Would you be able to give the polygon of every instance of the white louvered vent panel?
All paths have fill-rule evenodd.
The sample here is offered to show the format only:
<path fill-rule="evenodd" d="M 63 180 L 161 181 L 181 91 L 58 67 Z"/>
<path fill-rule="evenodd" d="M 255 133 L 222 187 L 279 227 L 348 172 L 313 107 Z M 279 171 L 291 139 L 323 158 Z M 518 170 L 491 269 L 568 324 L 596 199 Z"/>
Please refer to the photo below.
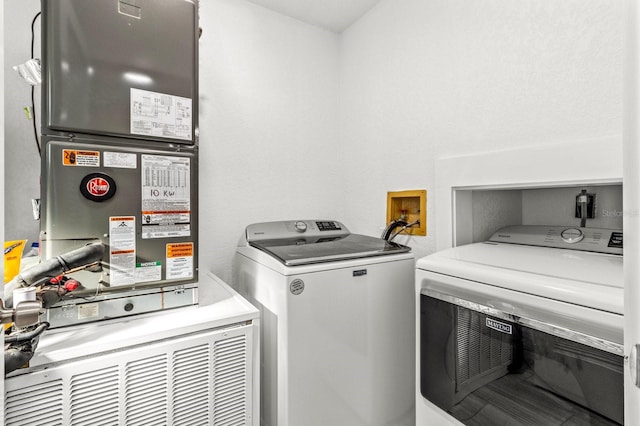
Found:
<path fill-rule="evenodd" d="M 120 384 L 119 369 L 116 365 L 111 367 L 72 376 L 70 383 L 70 417 L 72 426 L 82 426 L 86 425 L 99 426 L 115 425 L 119 423 L 119 394 Z"/>
<path fill-rule="evenodd" d="M 5 380 L 5 426 L 243 426 L 256 424 L 258 416 L 254 416 L 252 381 L 254 364 L 251 357 L 253 353 L 253 325 L 212 330 L 188 336 L 184 336 L 126 350 L 107 353 L 94 357 L 79 358 L 53 365 L 46 370 L 14 376 Z"/>
<path fill-rule="evenodd" d="M 247 425 L 247 346 L 246 335 L 239 336 L 215 342 L 213 347 L 214 361 L 213 383 L 214 401 L 214 411 L 213 426 L 226 426 Z"/>
<path fill-rule="evenodd" d="M 63 384 L 62 379 L 50 382 L 46 382 L 38 385 L 21 388 L 12 391 L 8 391 L 5 396 L 5 426 L 50 426 L 63 425 Z"/>
<path fill-rule="evenodd" d="M 176 351 L 173 356 L 173 426 L 195 426 L 199 425 L 206 426 L 210 425 L 210 406 L 211 394 L 210 389 L 211 365 L 210 344 L 204 344 L 192 348 Z"/>
<path fill-rule="evenodd" d="M 139 426 L 165 425 L 169 424 L 168 419 L 168 365 L 167 354 L 163 354 L 153 357 L 134 361 L 127 363 L 125 370 L 125 425 Z"/>

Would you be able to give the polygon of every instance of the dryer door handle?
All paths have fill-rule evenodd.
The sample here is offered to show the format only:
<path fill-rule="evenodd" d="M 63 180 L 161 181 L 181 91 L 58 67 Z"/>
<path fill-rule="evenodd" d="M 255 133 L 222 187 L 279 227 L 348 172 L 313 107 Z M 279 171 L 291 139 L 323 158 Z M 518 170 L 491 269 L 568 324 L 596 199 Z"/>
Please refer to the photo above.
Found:
<path fill-rule="evenodd" d="M 632 348 L 628 358 L 629 363 L 629 367 L 630 373 L 632 380 L 636 387 L 640 388 L 640 378 L 637 371 L 640 371 L 640 359 L 638 356 L 640 349 L 640 344 L 635 344 Z"/>

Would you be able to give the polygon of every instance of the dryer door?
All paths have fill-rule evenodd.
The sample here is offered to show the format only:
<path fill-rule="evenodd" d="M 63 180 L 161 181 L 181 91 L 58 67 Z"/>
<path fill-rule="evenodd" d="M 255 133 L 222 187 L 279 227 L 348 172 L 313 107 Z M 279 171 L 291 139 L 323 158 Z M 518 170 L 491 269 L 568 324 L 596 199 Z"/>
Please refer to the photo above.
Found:
<path fill-rule="evenodd" d="M 482 305 L 424 289 L 420 297 L 420 392 L 423 397 L 466 425 L 487 424 L 530 425 L 568 423 L 587 426 L 592 424 L 613 425 L 623 423 L 623 356 L 541 331 L 543 326 Z"/>

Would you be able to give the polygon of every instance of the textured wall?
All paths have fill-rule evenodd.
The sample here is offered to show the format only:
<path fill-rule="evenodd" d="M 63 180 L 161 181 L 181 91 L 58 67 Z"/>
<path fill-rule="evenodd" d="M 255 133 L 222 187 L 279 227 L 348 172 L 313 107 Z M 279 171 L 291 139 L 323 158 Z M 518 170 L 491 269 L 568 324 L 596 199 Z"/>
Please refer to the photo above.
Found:
<path fill-rule="evenodd" d="M 337 35 L 280 15 L 250 3 L 234 0 L 207 0 L 200 3 L 201 23 L 203 30 L 200 47 L 200 147 L 200 267 L 210 269 L 226 280 L 230 280 L 232 256 L 246 225 L 260 221 L 318 218 L 343 218 L 343 169 L 346 161 L 337 137 Z"/>
<path fill-rule="evenodd" d="M 385 0 L 340 36 L 296 21 L 244 1 L 208 0 L 201 2 L 201 135 L 200 213 L 201 223 L 201 266 L 229 279 L 233 251 L 245 225 L 256 221 L 321 216 L 342 219 L 352 231 L 378 236 L 384 226 L 387 190 L 428 189 L 428 236 L 397 241 L 410 243 L 418 257 L 434 251 L 438 223 L 434 208 L 435 160 L 442 157 L 535 145 L 546 145 L 553 156 L 553 144 L 621 135 L 622 3 L 614 0 L 511 1 L 507 0 Z M 7 176 L 16 176 L 5 180 L 7 237 L 37 237 L 37 224 L 31 218 L 29 199 L 37 195 L 39 164 L 33 146 L 30 126 L 21 108 L 29 103 L 29 91 L 9 67 L 28 59 L 30 20 L 39 8 L 38 0 L 5 0 L 6 28 L 12 43 L 5 43 L 5 123 Z M 548 172 L 544 165 L 535 165 L 542 176 Z"/>
<path fill-rule="evenodd" d="M 622 229 L 622 213 L 623 209 L 622 196 L 622 185 L 606 185 L 604 186 L 580 186 L 564 188 L 529 190 L 523 191 L 522 207 L 523 213 L 523 224 L 573 225 L 578 227 L 581 222 L 575 215 L 575 197 L 585 188 L 589 194 L 595 194 L 595 218 L 587 220 L 586 226 L 615 229 Z M 552 210 L 548 209 L 549 204 L 557 207 Z"/>
<path fill-rule="evenodd" d="M 377 233 L 385 218 L 386 191 L 409 189 L 429 190 L 428 211 L 428 236 L 408 239 L 418 257 L 435 250 L 435 235 L 441 229 L 434 214 L 435 160 L 442 157 L 485 152 L 534 145 L 547 145 L 552 157 L 554 144 L 620 135 L 622 123 L 622 2 L 611 0 L 524 0 L 515 2 L 510 0 L 385 0 L 342 34 L 340 49 L 340 136 L 346 149 L 345 156 L 353 162 L 346 170 L 346 220 L 359 233 Z M 533 165 L 541 177 L 549 172 L 544 163 Z"/>
<path fill-rule="evenodd" d="M 594 227 L 612 229 L 622 229 L 622 185 L 603 185 L 601 186 L 576 186 L 529 189 L 477 190 L 471 190 L 472 227 L 470 242 L 486 241 L 499 228 L 510 225 L 540 225 L 563 226 L 580 226 L 581 220 L 575 217 L 575 199 L 582 189 L 586 189 L 588 193 L 596 195 L 595 218 L 587 220 L 587 227 Z"/>
<path fill-rule="evenodd" d="M 30 242 L 38 240 L 39 223 L 32 218 L 31 198 L 39 198 L 40 162 L 33 135 L 32 123 L 26 117 L 23 108 L 31 104 L 31 95 L 30 86 L 19 77 L 12 67 L 25 62 L 30 58 L 31 32 L 31 22 L 36 13 L 40 11 L 40 0 L 5 0 L 3 4 L 5 17 L 4 33 L 5 37 L 4 50 L 4 97 L 5 175 L 3 182 L 6 199 L 5 208 L 5 239 L 27 238 Z M 40 34 L 38 21 L 35 38 L 35 57 L 40 57 L 39 40 Z M 39 102 L 40 88 L 36 87 L 36 103 Z M 38 130 L 40 125 L 38 116 Z"/>

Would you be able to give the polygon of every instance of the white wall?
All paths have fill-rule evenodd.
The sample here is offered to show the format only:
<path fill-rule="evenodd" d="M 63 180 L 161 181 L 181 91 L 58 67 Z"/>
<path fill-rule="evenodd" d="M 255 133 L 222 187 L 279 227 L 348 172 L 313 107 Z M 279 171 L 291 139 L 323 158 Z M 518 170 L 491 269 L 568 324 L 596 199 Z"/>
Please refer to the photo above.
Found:
<path fill-rule="evenodd" d="M 622 36 L 622 3 L 616 0 L 478 0 L 385 0 L 340 36 L 302 23 L 241 0 L 205 0 L 200 3 L 203 34 L 200 43 L 200 167 L 200 266 L 230 280 L 233 252 L 245 226 L 256 221 L 317 217 L 338 218 L 354 232 L 379 235 L 385 222 L 387 190 L 428 189 L 428 236 L 397 240 L 412 245 L 417 258 L 434 251 L 438 222 L 435 212 L 436 158 L 543 144 L 552 148 L 556 144 L 597 139 L 619 141 L 621 132 Z M 32 221 L 29 200 L 38 194 L 38 160 L 34 152 L 31 129 L 21 108 L 29 103 L 28 90 L 9 67 L 28 59 L 30 23 L 39 6 L 38 0 L 5 0 L 6 31 L 5 58 L 6 133 L 7 172 L 19 176 L 15 181 L 5 180 L 7 199 L 7 238 L 37 235 L 37 223 Z M 545 175 L 545 165 L 531 165 Z"/>
<path fill-rule="evenodd" d="M 553 155 L 553 145 L 596 138 L 620 140 L 622 121 L 622 2 L 614 0 L 564 0 L 558 1 L 530 0 L 487 0 L 470 2 L 466 0 L 384 0 L 342 35 L 340 42 L 340 135 L 349 164 L 345 169 L 346 205 L 344 220 L 356 232 L 377 233 L 385 218 L 386 190 L 428 189 L 428 236 L 408 239 L 418 257 L 435 251 L 435 236 L 439 229 L 438 218 L 434 216 L 435 160 L 441 157 L 543 144 L 550 146 L 549 155 Z M 543 164 L 531 164 L 542 175 L 548 172 Z"/>
<path fill-rule="evenodd" d="M 207 0 L 200 3 L 200 19 L 203 30 L 200 49 L 200 268 L 209 268 L 224 279 L 230 280 L 232 255 L 246 225 L 260 221 L 306 218 L 344 218 L 343 176 L 344 160 L 337 133 L 337 35 L 269 11 L 248 2 L 235 0 Z"/>
<path fill-rule="evenodd" d="M 3 5 L 6 22 L 3 29 L 4 39 L 4 77 L 3 81 L 5 110 L 3 116 L 5 121 L 4 132 L 6 143 L 4 148 L 5 156 L 3 182 L 6 199 L 4 211 L 7 221 L 4 228 L 5 238 L 9 240 L 27 238 L 29 242 L 38 241 L 39 231 L 39 223 L 32 218 L 31 198 L 39 198 L 40 161 L 33 134 L 32 122 L 27 119 L 23 108 L 31 105 L 31 86 L 20 78 L 12 67 L 25 62 L 30 58 L 31 34 L 31 23 L 33 18 L 40 10 L 40 0 L 4 0 Z M 40 58 L 40 17 L 35 28 L 35 57 Z M 36 87 L 36 103 L 39 103 L 40 87 Z M 40 133 L 40 116 L 37 114 L 37 128 Z"/>

